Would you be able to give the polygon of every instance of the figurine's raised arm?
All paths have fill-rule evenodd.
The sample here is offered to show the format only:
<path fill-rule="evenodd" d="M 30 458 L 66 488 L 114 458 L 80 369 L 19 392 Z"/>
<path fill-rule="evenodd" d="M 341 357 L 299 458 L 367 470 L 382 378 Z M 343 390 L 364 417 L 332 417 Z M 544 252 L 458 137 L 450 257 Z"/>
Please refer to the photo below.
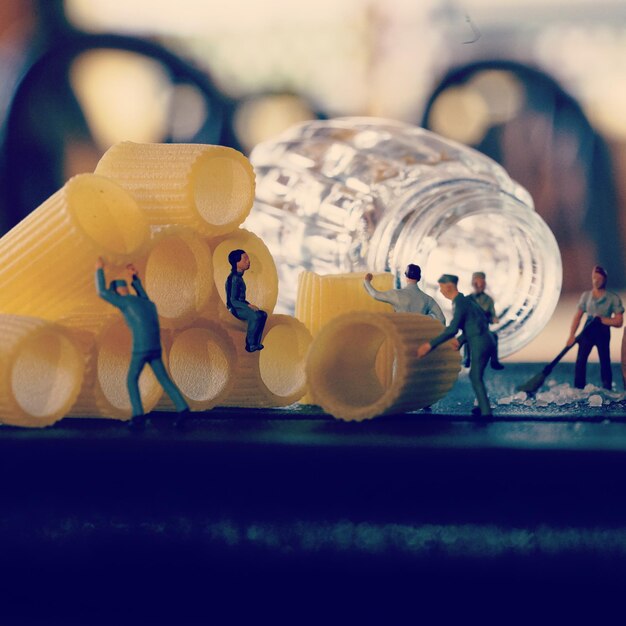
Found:
<path fill-rule="evenodd" d="M 149 299 L 147 294 L 144 289 L 135 266 L 131 263 L 126 266 L 126 267 L 130 274 L 131 278 L 131 284 L 138 296 L 142 298 Z"/>
<path fill-rule="evenodd" d="M 96 285 L 96 290 L 99 296 L 100 297 L 114 306 L 118 306 L 121 296 L 116 292 L 114 288 L 106 288 L 106 281 L 104 271 L 104 262 L 102 257 L 98 257 L 96 264 L 96 271 L 95 275 Z"/>

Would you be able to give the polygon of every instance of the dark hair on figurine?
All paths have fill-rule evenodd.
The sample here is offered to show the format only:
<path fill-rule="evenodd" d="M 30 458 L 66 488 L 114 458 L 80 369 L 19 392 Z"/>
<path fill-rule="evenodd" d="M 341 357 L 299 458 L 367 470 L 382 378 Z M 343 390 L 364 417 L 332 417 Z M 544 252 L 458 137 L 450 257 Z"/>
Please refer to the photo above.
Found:
<path fill-rule="evenodd" d="M 110 282 L 109 288 L 113 290 L 117 293 L 119 293 L 118 290 L 119 287 L 124 287 L 128 288 L 128 285 L 126 281 L 121 279 L 115 279 Z"/>
<path fill-rule="evenodd" d="M 241 259 L 245 251 L 241 249 L 237 249 L 230 252 L 228 256 L 228 260 L 230 265 L 233 272 L 235 272 L 237 268 L 236 269 L 237 264 Z"/>
<path fill-rule="evenodd" d="M 597 273 L 603 276 L 604 280 L 601 286 L 601 288 L 605 288 L 607 283 L 608 276 L 607 272 L 602 266 L 598 265 L 597 265 L 593 267 L 593 272 Z"/>
<path fill-rule="evenodd" d="M 405 275 L 408 279 L 419 281 L 421 278 L 421 269 L 419 265 L 413 264 L 409 264 L 406 269 Z"/>

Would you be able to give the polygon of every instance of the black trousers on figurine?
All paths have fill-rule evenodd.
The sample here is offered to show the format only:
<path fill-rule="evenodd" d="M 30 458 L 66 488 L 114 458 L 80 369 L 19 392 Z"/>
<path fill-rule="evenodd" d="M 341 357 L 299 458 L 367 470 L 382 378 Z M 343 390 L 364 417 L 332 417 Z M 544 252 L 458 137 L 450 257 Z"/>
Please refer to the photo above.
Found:
<path fill-rule="evenodd" d="M 609 346 L 610 340 L 610 327 L 600 323 L 592 323 L 581 335 L 578 341 L 578 353 L 575 365 L 575 379 L 574 383 L 575 387 L 581 389 L 585 387 L 586 383 L 586 368 L 588 358 L 594 346 L 597 348 L 600 362 L 600 370 L 602 383 L 603 387 L 610 390 L 612 387 L 612 377 Z"/>
<path fill-rule="evenodd" d="M 252 308 L 247 307 L 245 308 L 231 309 L 231 312 L 236 318 L 247 322 L 246 346 L 250 348 L 255 347 L 261 344 L 262 335 L 267 318 L 267 314 L 265 311 L 252 309 Z"/>

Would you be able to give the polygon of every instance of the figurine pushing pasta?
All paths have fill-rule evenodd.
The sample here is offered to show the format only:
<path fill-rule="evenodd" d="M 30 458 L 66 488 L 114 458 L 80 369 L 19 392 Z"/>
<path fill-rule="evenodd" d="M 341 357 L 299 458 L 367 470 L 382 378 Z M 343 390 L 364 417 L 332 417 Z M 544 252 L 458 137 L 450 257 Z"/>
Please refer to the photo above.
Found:
<path fill-rule="evenodd" d="M 456 342 L 456 347 L 460 348 L 466 341 L 469 345 L 472 356 L 469 377 L 478 402 L 477 410 L 473 409 L 471 413 L 478 413 L 483 417 L 490 417 L 492 413 L 483 379 L 484 371 L 495 350 L 495 343 L 489 329 L 487 320 L 481 308 L 475 301 L 459 292 L 457 287 L 458 277 L 454 275 L 444 274 L 438 280 L 441 293 L 453 303 L 454 315 L 450 324 L 445 330 L 432 340 L 419 346 L 417 352 L 418 357 L 423 357 L 442 343 L 452 339 Z M 454 339 L 460 329 L 462 333 L 458 340 Z"/>
<path fill-rule="evenodd" d="M 159 321 L 156 306 L 148 297 L 133 265 L 127 266 L 136 295 L 131 294 L 126 280 L 114 280 L 106 287 L 103 259 L 99 258 L 96 265 L 96 286 L 99 296 L 121 311 L 132 334 L 132 356 L 128 372 L 127 383 L 132 409 L 132 417 L 129 425 L 135 428 L 143 425 L 144 412 L 138 386 L 139 377 L 146 364 L 150 365 L 157 379 L 173 402 L 179 415 L 175 425 L 180 425 L 189 410 L 187 403 L 180 392 L 167 373 L 163 363 Z"/>

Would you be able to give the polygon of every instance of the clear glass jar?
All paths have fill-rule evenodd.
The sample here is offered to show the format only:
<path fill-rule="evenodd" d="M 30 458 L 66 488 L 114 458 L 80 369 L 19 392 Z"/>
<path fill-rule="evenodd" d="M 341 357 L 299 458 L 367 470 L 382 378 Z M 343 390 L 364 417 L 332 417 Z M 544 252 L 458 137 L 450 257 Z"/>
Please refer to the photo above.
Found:
<path fill-rule="evenodd" d="M 344 118 L 309 122 L 293 127 L 273 140 L 259 144 L 251 154 L 256 176 L 256 205 L 244 225 L 262 238 L 273 254 L 279 274 L 279 310 L 292 314 L 296 295 L 298 275 L 303 268 L 323 274 L 362 271 L 402 273 L 409 262 L 422 266 L 422 289 L 436 297 L 450 318 L 450 303 L 438 293 L 437 279 L 443 272 L 459 275 L 459 291 L 470 294 L 472 272 L 483 271 L 487 274 L 488 292 L 494 298 L 500 323 L 491 329 L 498 331 L 500 356 L 513 354 L 536 336 L 550 319 L 560 295 L 562 272 L 560 253 L 552 232 L 534 209 L 533 200 L 525 189 L 510 179 L 505 170 L 484 154 L 420 128 L 389 120 L 370 118 Z"/>

